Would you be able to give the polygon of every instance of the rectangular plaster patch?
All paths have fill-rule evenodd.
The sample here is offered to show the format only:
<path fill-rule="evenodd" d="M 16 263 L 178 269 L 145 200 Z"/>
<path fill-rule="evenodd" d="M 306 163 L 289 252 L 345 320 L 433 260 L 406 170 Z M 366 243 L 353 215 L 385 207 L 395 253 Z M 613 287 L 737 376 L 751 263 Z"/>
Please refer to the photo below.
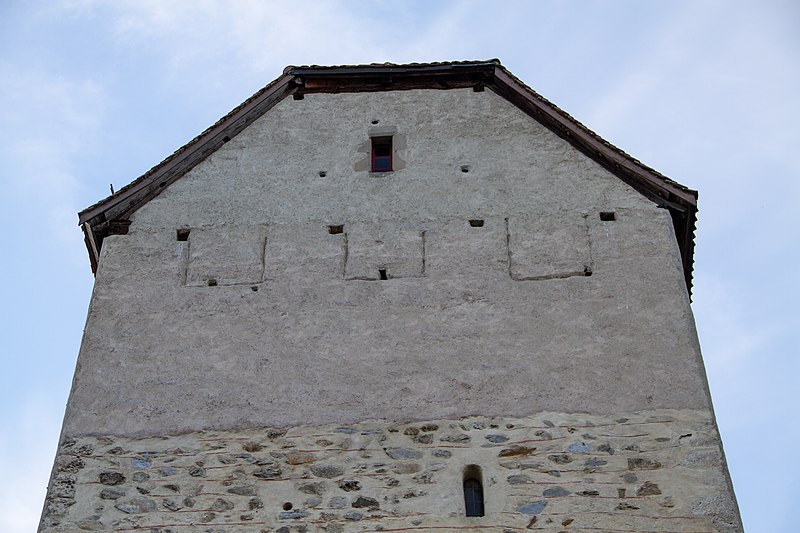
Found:
<path fill-rule="evenodd" d="M 525 216 L 516 216 L 508 219 L 507 232 L 510 276 L 515 280 L 543 280 L 585 275 L 591 272 L 592 264 L 589 235 L 586 217 L 578 213 L 568 213 L 559 212 Z"/>
<path fill-rule="evenodd" d="M 228 285 L 258 283 L 263 280 L 266 239 L 266 226 L 262 225 L 252 226 L 223 226 L 205 229 L 191 229 L 184 253 L 185 261 L 185 286 Z"/>
<path fill-rule="evenodd" d="M 351 280 L 375 280 L 399 278 L 422 277 L 425 272 L 425 232 L 417 228 L 404 228 L 391 224 L 353 223 L 346 229 L 347 247 L 347 256 L 345 270 L 345 278 Z"/>
<path fill-rule="evenodd" d="M 270 236 L 267 250 L 265 280 L 285 280 L 295 283 L 305 280 L 325 281 L 342 278 L 344 273 L 345 247 L 347 226 L 343 226 L 342 233 L 331 234 L 326 226 L 322 224 L 270 226 Z"/>
<path fill-rule="evenodd" d="M 500 216 L 479 219 L 484 223 L 480 226 L 472 226 L 467 217 L 451 219 L 432 225 L 426 236 L 426 273 L 433 277 L 485 279 L 489 276 L 500 278 L 507 275 L 508 266 L 505 219 Z"/>

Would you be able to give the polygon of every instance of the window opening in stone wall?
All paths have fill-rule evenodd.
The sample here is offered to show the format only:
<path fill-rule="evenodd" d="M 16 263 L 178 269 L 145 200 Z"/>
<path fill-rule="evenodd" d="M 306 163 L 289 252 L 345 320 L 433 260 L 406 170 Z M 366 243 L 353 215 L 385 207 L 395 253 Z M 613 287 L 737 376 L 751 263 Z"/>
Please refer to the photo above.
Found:
<path fill-rule="evenodd" d="M 392 171 L 392 136 L 384 136 L 382 137 L 371 137 L 371 168 L 372 172 L 387 172 Z"/>
<path fill-rule="evenodd" d="M 466 468 L 464 473 L 463 488 L 465 504 L 465 515 L 468 517 L 480 517 L 484 516 L 484 506 L 483 491 L 481 479 L 481 469 L 476 465 L 471 465 Z"/>

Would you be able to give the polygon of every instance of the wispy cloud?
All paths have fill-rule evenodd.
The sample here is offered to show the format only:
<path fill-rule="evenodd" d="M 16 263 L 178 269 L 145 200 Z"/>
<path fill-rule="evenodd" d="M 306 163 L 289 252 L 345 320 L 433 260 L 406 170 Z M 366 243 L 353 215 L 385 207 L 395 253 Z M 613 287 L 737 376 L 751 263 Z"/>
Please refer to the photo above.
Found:
<path fill-rule="evenodd" d="M 122 0 L 112 4 L 90 3 L 94 10 L 106 12 L 117 41 L 117 46 L 136 49 L 140 53 L 150 49 L 164 61 L 166 75 L 176 81 L 189 75 L 193 81 L 203 80 L 210 84 L 205 89 L 227 83 L 230 76 L 256 74 L 272 78 L 287 63 L 305 63 L 368 62 L 385 55 L 389 41 L 381 36 L 396 30 L 383 24 L 373 23 L 372 17 L 389 8 L 378 3 L 367 5 L 342 2 L 317 2 L 305 0 L 290 3 L 274 1 L 243 0 L 238 2 L 224 2 L 176 0 Z M 87 2 L 80 6 L 85 10 Z"/>
<path fill-rule="evenodd" d="M 75 215 L 82 185 L 78 170 L 81 158 L 96 149 L 97 133 L 102 124 L 105 98 L 102 88 L 92 80 L 74 80 L 5 61 L 0 63 L 0 149 L 0 177 L 5 201 L 0 217 L 5 230 L 0 237 L 8 259 L 2 263 L 3 278 L 15 281 L 5 288 L 5 296 L 15 303 L 4 307 L 2 313 L 2 388 L 0 398 L 4 406 L 0 422 L 0 477 L 8 482 L 0 485 L 0 531 L 12 533 L 32 531 L 38 522 L 56 446 L 66 387 L 48 382 L 51 370 L 69 368 L 75 353 L 63 354 L 64 347 L 74 352 L 78 330 L 68 342 L 52 319 L 70 321 L 62 314 L 72 309 L 65 301 L 65 294 L 85 284 L 73 278 L 70 285 L 59 285 L 60 274 L 71 267 L 87 269 Z"/>
<path fill-rule="evenodd" d="M 200 90 L 229 84 L 230 76 L 258 77 L 261 81 L 272 79 L 287 64 L 326 64 L 444 60 L 456 58 L 465 50 L 487 42 L 472 31 L 483 20 L 475 15 L 480 5 L 474 1 L 429 3 L 425 2 L 380 2 L 358 3 L 339 0 L 324 1 L 304 0 L 288 3 L 280 1 L 242 0 L 235 2 L 218 2 L 207 0 L 120 0 L 110 4 L 96 0 L 63 0 L 54 11 L 83 16 L 103 14 L 111 28 L 118 47 L 153 52 L 165 66 L 164 75 L 177 83 L 188 76 L 196 84 L 199 79 L 207 83 Z"/>
<path fill-rule="evenodd" d="M 683 3 L 660 23 L 650 28 L 648 41 L 641 43 L 612 84 L 597 97 L 589 121 L 593 127 L 614 138 L 624 138 L 634 123 L 649 135 L 637 144 L 644 146 L 661 141 L 658 150 L 648 149 L 637 154 L 662 170 L 685 170 L 688 174 L 702 157 L 715 158 L 714 164 L 723 172 L 741 171 L 744 158 L 752 162 L 753 157 L 780 158 L 800 140 L 800 130 L 790 127 L 800 119 L 800 111 L 794 89 L 800 82 L 800 68 L 794 56 L 800 40 L 795 31 L 788 29 L 785 12 L 774 2 L 761 5 L 715 1 Z M 643 116 L 649 117 L 649 126 L 639 119 Z M 660 141 L 665 134 L 672 135 L 669 140 Z"/>
<path fill-rule="evenodd" d="M 0 454 L 4 459 L 0 464 L 0 477 L 8 482 L 0 484 L 0 530 L 7 533 L 27 533 L 33 530 L 39 519 L 58 440 L 58 429 L 61 417 L 48 400 L 32 394 L 19 405 L 11 417 L 4 416 L 0 424 Z"/>
<path fill-rule="evenodd" d="M 743 293 L 744 287 L 734 282 L 711 276 L 699 276 L 696 282 L 695 293 L 703 296 L 695 303 L 694 310 L 698 318 L 698 325 L 704 333 L 702 341 L 706 366 L 713 372 L 722 387 L 741 376 L 753 354 L 763 350 L 770 332 L 759 330 L 761 325 L 752 322 L 749 317 L 748 310 L 744 308 Z"/>
<path fill-rule="evenodd" d="M 47 218 L 47 227 L 52 228 L 48 235 L 70 245 L 75 243 L 75 213 L 78 208 L 77 195 L 81 186 L 79 177 L 75 175 L 78 155 L 84 156 L 96 149 L 97 134 L 104 115 L 104 90 L 92 80 L 73 80 L 48 74 L 8 63 L 0 63 L 0 77 L 4 82 L 0 87 L 0 122 L 3 126 L 1 135 L 3 140 L 0 152 L 4 163 L 0 178 L 14 201 L 12 211 L 4 213 L 9 217 L 20 216 L 23 209 L 33 209 Z"/>

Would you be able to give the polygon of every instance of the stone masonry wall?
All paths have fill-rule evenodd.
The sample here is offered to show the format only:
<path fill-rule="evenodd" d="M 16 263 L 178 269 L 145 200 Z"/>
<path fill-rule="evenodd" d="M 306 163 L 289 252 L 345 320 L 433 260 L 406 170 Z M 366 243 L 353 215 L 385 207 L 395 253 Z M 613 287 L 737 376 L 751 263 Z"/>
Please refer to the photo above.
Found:
<path fill-rule="evenodd" d="M 148 531 L 152 533 L 209 532 L 294 532 L 443 531 L 485 530 L 503 532 L 534 531 L 700 533 L 741 531 L 725 477 L 718 435 L 707 410 L 656 410 L 615 416 L 545 413 L 523 418 L 470 418 L 398 424 L 375 421 L 351 425 L 199 432 L 160 438 L 82 437 L 61 442 L 42 523 L 42 531 Z M 462 483 L 468 465 L 480 466 L 486 510 L 485 517 L 465 518 Z"/>
<path fill-rule="evenodd" d="M 317 94 L 282 101 L 135 213 L 128 234 L 105 238 L 42 524 L 45 532 L 92 530 L 167 532 L 441 531 L 456 530 L 700 533 L 740 531 L 711 410 L 684 274 L 670 215 L 497 94 L 459 89 Z M 391 174 L 368 172 L 368 146 L 377 131 L 395 131 L 397 167 Z M 481 468 L 487 516 L 466 518 L 461 483 L 470 464 Z"/>

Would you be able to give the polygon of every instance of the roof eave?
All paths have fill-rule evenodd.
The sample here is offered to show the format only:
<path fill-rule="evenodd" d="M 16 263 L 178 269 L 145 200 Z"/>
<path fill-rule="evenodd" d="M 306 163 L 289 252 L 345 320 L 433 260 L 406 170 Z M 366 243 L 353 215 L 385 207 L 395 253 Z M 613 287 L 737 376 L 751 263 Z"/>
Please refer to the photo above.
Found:
<path fill-rule="evenodd" d="M 79 224 L 105 216 L 106 220 L 131 213 L 185 173 L 232 138 L 279 101 L 296 90 L 296 86 L 291 83 L 295 76 L 284 75 L 265 87 L 195 138 L 136 180 L 105 199 L 79 212 Z"/>

